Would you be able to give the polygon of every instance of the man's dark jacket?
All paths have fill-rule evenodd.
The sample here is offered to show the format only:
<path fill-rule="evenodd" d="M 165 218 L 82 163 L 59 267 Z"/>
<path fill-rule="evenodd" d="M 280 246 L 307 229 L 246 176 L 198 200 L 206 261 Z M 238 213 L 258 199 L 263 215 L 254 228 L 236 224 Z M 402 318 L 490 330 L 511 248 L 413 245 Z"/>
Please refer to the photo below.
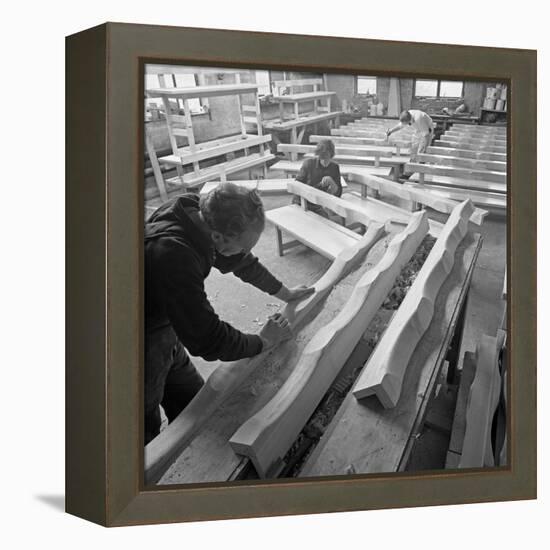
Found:
<path fill-rule="evenodd" d="M 145 329 L 149 331 L 165 326 L 171 325 L 181 342 L 191 354 L 210 360 L 218 359 L 228 361 L 255 355 L 262 350 L 262 341 L 259 336 L 240 332 L 227 323 L 221 321 L 209 302 L 204 287 L 204 281 L 213 266 L 223 273 L 232 272 L 242 280 L 270 294 L 278 293 L 282 285 L 250 252 L 229 256 L 217 255 L 211 238 L 199 220 L 198 195 L 187 194 L 167 202 L 151 215 L 145 227 Z"/>

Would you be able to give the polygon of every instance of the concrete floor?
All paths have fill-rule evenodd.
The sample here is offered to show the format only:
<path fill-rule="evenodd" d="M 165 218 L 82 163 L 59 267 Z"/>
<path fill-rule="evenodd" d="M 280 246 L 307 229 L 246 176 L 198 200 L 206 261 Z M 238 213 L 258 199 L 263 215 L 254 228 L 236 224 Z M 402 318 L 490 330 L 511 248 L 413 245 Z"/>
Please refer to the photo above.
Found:
<path fill-rule="evenodd" d="M 482 227 L 472 226 L 473 230 L 480 232 L 483 237 L 483 245 L 478 258 L 471 285 L 461 355 L 466 351 L 475 351 L 480 334 L 495 335 L 502 319 L 503 310 L 502 293 L 506 255 L 506 220 L 501 214 L 489 214 Z M 214 308 L 221 318 L 244 332 L 258 332 L 267 317 L 280 309 L 284 304 L 275 298 L 267 295 L 244 283 L 231 274 L 223 275 L 214 269 L 205 283 L 207 293 Z M 277 253 L 275 229 L 269 222 L 254 251 L 264 265 L 287 286 L 314 283 L 327 268 L 330 261 L 302 245 L 288 250 L 282 258 Z M 444 467 L 446 450 L 448 446 L 448 434 L 427 425 L 419 438 L 409 464 L 409 470 L 436 469 Z M 452 416 L 454 409 L 453 389 L 442 383 L 431 410 L 428 414 L 439 418 Z M 193 362 L 204 377 L 208 377 L 216 366 L 218 362 L 208 362 L 200 358 L 193 358 Z M 288 197 L 263 197 L 265 208 L 269 210 L 289 203 Z M 430 210 L 430 217 L 444 221 L 446 217 Z M 156 201 L 148 204 L 153 206 Z"/>

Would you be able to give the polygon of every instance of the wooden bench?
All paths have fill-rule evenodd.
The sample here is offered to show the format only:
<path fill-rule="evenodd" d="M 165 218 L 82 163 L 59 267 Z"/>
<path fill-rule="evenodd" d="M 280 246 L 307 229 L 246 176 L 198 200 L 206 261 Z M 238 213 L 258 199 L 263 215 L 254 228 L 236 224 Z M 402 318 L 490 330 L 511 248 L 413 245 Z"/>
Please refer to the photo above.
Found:
<path fill-rule="evenodd" d="M 347 136 L 339 136 L 333 135 L 329 136 L 323 135 L 310 135 L 309 139 L 310 143 L 319 143 L 320 141 L 329 139 L 334 143 L 336 147 L 340 146 L 361 147 L 371 147 L 380 150 L 384 150 L 393 155 L 409 155 L 410 153 L 409 147 L 404 147 L 397 143 L 389 142 L 385 140 L 376 140 L 368 138 L 353 137 Z"/>
<path fill-rule="evenodd" d="M 416 172 L 420 173 L 420 183 L 424 183 L 424 174 L 431 174 L 435 176 L 444 176 L 477 180 L 506 184 L 506 173 L 486 170 L 480 170 L 470 169 L 453 166 L 444 166 L 428 164 L 423 164 L 414 162 L 406 165 L 405 170 L 408 172 Z"/>
<path fill-rule="evenodd" d="M 410 157 L 373 157 L 337 154 L 332 159 L 339 164 L 341 169 L 343 165 L 351 164 L 352 165 L 362 165 L 378 167 L 391 167 L 391 174 L 394 180 L 397 181 L 403 176 L 404 168 L 410 161 Z M 304 158 L 313 158 L 316 156 L 312 153 L 307 153 Z"/>
<path fill-rule="evenodd" d="M 254 180 L 231 180 L 231 183 L 237 185 L 250 189 L 255 189 L 261 196 L 280 195 L 287 195 L 287 186 L 289 182 L 294 181 L 291 179 L 256 179 Z M 219 186 L 221 182 L 217 181 L 210 181 L 203 185 L 200 191 L 200 195 L 208 194 L 209 192 Z"/>
<path fill-rule="evenodd" d="M 506 184 L 463 178 L 435 175 L 415 173 L 407 180 L 410 182 L 422 183 L 428 186 L 433 185 L 447 187 L 455 189 L 471 190 L 476 191 L 490 193 L 506 194 Z"/>
<path fill-rule="evenodd" d="M 182 175 L 167 179 L 166 182 L 175 185 L 183 185 L 186 187 L 194 187 L 212 180 L 219 180 L 224 181 L 227 175 L 250 169 L 257 167 L 265 167 L 268 162 L 276 157 L 275 155 L 268 153 L 261 154 L 255 153 L 218 164 L 212 167 L 201 169 L 199 173 L 191 172 Z"/>
<path fill-rule="evenodd" d="M 343 165 L 340 168 L 340 172 L 343 177 L 357 169 L 364 171 L 377 176 L 388 177 L 391 175 L 391 168 L 389 167 L 361 166 Z M 270 170 L 274 170 L 281 171 L 286 174 L 296 174 L 301 170 L 302 162 L 298 161 L 291 161 L 281 160 L 271 166 L 270 165 Z M 342 178 L 342 186 L 345 187 L 346 185 Z"/>
<path fill-rule="evenodd" d="M 433 144 L 437 146 L 471 150 L 507 154 L 507 148 L 504 146 L 489 145 L 472 142 L 471 140 L 450 138 L 445 138 L 443 137 Z"/>
<path fill-rule="evenodd" d="M 417 161 L 422 162 L 448 166 L 453 166 L 477 170 L 484 170 L 500 172 L 506 172 L 507 166 L 506 162 L 500 161 L 475 159 L 471 159 L 449 155 L 439 155 L 431 153 L 423 153 L 417 155 Z"/>
<path fill-rule="evenodd" d="M 502 194 L 483 192 L 458 188 L 453 188 L 442 186 L 438 186 L 431 184 L 427 186 L 419 183 L 412 182 L 403 184 L 403 187 L 413 190 L 420 190 L 425 191 L 435 196 L 461 202 L 469 198 L 475 205 L 480 206 L 484 209 L 488 209 L 500 211 L 506 210 L 506 195 Z"/>
<path fill-rule="evenodd" d="M 350 229 L 316 214 L 305 210 L 297 205 L 290 205 L 267 211 L 266 219 L 276 226 L 278 254 L 282 256 L 284 251 L 301 243 L 330 259 L 334 259 L 340 252 L 356 243 L 362 237 Z M 293 236 L 296 240 L 289 242 L 283 242 L 282 231 Z"/>
<path fill-rule="evenodd" d="M 490 152 L 455 148 L 449 147 L 443 147 L 436 145 L 427 147 L 427 152 L 431 154 L 442 155 L 447 155 L 456 157 L 485 160 L 492 160 L 506 162 L 507 157 L 507 153 L 494 153 Z"/>

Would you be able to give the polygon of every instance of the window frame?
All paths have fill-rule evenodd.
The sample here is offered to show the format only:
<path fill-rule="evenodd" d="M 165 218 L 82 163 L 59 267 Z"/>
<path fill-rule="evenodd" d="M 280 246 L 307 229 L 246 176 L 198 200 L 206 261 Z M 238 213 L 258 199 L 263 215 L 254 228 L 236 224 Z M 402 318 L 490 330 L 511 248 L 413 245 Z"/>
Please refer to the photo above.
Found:
<path fill-rule="evenodd" d="M 464 87 L 465 83 L 464 81 L 443 79 L 415 78 L 413 88 L 413 99 L 448 99 L 450 100 L 455 99 L 464 99 Z M 417 80 L 424 81 L 433 81 L 437 82 L 436 96 L 417 95 Z M 461 87 L 461 95 L 457 96 L 441 96 L 441 82 L 460 82 L 462 86 Z"/>
<path fill-rule="evenodd" d="M 370 94 L 371 95 L 377 96 L 378 94 L 378 77 L 376 76 L 364 75 L 356 75 L 355 84 L 355 88 L 357 96 L 358 95 L 368 95 L 359 91 L 359 80 L 362 79 L 374 79 L 375 83 L 375 89 L 374 93 Z"/>

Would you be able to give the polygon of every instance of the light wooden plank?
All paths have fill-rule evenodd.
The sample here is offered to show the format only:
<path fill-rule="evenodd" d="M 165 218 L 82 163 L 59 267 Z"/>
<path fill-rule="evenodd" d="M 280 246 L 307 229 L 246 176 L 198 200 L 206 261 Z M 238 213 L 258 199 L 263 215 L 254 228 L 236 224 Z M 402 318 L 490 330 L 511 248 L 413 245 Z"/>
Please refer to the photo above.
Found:
<path fill-rule="evenodd" d="M 358 156 L 363 155 L 371 155 L 374 157 L 393 157 L 393 148 L 388 148 L 372 146 L 350 145 L 335 143 L 336 155 L 354 155 Z M 287 153 L 294 153 L 315 155 L 316 146 L 304 144 L 286 144 L 280 143 L 277 147 L 278 152 Z"/>
<path fill-rule="evenodd" d="M 273 82 L 273 83 L 276 88 L 285 88 L 301 86 L 314 86 L 312 87 L 323 85 L 323 79 L 319 78 L 308 78 L 304 79 L 277 80 Z"/>
<path fill-rule="evenodd" d="M 456 249 L 468 231 L 468 221 L 475 208 L 470 201 L 466 201 L 455 208 L 425 262 L 391 322 L 368 361 L 355 386 L 352 394 L 359 400 L 375 394 L 385 408 L 395 407 L 399 399 L 407 366 L 415 347 L 427 329 L 432 319 L 437 295 L 444 281 L 453 268 Z"/>
<path fill-rule="evenodd" d="M 335 259 L 342 251 L 351 246 L 360 239 L 360 235 L 345 227 L 311 212 L 304 211 L 299 205 L 290 205 L 266 211 L 266 219 L 311 249 L 330 259 Z"/>
<path fill-rule="evenodd" d="M 333 161 L 343 165 L 345 164 L 360 165 L 373 165 L 376 167 L 381 166 L 396 167 L 401 169 L 410 162 L 410 157 L 400 156 L 383 157 L 373 156 L 363 156 L 351 155 L 337 154 L 333 157 Z M 312 153 L 307 153 L 304 158 L 313 158 L 316 156 Z"/>
<path fill-rule="evenodd" d="M 384 179 L 363 171 L 359 168 L 356 168 L 348 174 L 350 181 L 354 182 L 375 190 L 381 193 L 387 193 L 405 200 L 422 204 L 440 212 L 451 214 L 458 204 L 457 199 L 453 199 L 437 193 L 432 193 L 430 188 L 416 184 L 400 184 Z M 477 208 L 471 216 L 470 221 L 478 225 L 482 224 L 485 217 L 488 213 L 487 211 Z M 464 200 L 469 197 L 463 197 L 462 200 Z"/>
<path fill-rule="evenodd" d="M 494 459 L 490 442 L 490 434 L 493 416 L 498 402 L 500 390 L 500 376 L 498 368 L 498 347 L 497 338 L 483 334 L 476 349 L 476 373 L 471 388 L 467 407 L 466 426 L 459 468 L 487 467 L 494 466 Z"/>
<path fill-rule="evenodd" d="M 342 199 L 353 203 L 365 210 L 366 215 L 372 219 L 380 223 L 392 223 L 402 225 L 406 225 L 410 222 L 413 212 L 404 209 L 377 199 L 370 197 L 362 197 L 359 193 L 352 191 L 342 195 Z M 428 218 L 429 228 L 429 233 L 437 239 L 444 225 L 440 222 Z"/>
<path fill-rule="evenodd" d="M 264 165 L 271 160 L 275 158 L 274 154 L 253 154 L 203 169 L 198 174 L 192 173 L 183 174 L 183 182 L 189 186 L 202 184 L 210 180 L 220 179 L 224 174 L 227 175 L 249 169 L 258 166 Z"/>
<path fill-rule="evenodd" d="M 361 166 L 343 165 L 340 168 L 341 175 L 345 176 L 350 175 L 355 171 L 359 171 L 377 176 L 382 176 L 389 177 L 392 169 L 389 167 Z M 279 170 L 287 173 L 296 174 L 299 172 L 303 162 L 293 161 L 288 161 L 282 160 L 270 166 L 270 170 Z"/>
<path fill-rule="evenodd" d="M 232 84 L 228 85 L 221 85 L 169 88 L 151 88 L 146 90 L 147 97 L 160 97 L 190 99 L 193 98 L 222 96 L 251 93 L 257 93 L 259 87 L 255 84 Z"/>
<path fill-rule="evenodd" d="M 330 139 L 334 143 L 336 147 L 350 147 L 357 148 L 366 147 L 367 150 L 380 151 L 386 151 L 394 155 L 409 155 L 410 151 L 408 147 L 403 147 L 397 146 L 385 140 L 374 140 L 369 138 L 365 138 L 345 136 L 339 136 L 333 135 L 329 136 L 325 135 L 310 135 L 309 139 L 310 143 L 317 143 L 323 140 Z"/>
<path fill-rule="evenodd" d="M 193 152 L 185 148 L 178 149 L 177 154 L 169 155 L 159 158 L 159 162 L 170 165 L 185 165 L 217 157 L 232 152 L 258 146 L 267 143 L 271 141 L 271 135 L 259 136 L 254 136 L 238 134 L 230 141 L 213 146 L 209 148 L 198 148 Z"/>
<path fill-rule="evenodd" d="M 273 100 L 284 103 L 296 103 L 309 102 L 315 100 L 331 97 L 336 95 L 336 92 L 324 91 L 317 92 L 311 92 L 297 93 L 279 96 L 273 96 Z"/>
<path fill-rule="evenodd" d="M 282 195 L 287 196 L 287 186 L 289 182 L 294 181 L 289 179 L 257 179 L 253 180 L 231 180 L 231 183 L 249 189 L 254 189 L 261 195 Z M 200 195 L 205 195 L 220 185 L 221 181 L 212 181 L 204 184 L 200 191 Z"/>
<path fill-rule="evenodd" d="M 494 153 L 482 151 L 463 149 L 457 149 L 449 147 L 441 147 L 436 145 L 428 146 L 427 152 L 432 154 L 441 155 L 445 155 L 457 157 L 466 158 L 485 160 L 493 160 L 506 162 L 507 158 L 506 153 Z"/>
<path fill-rule="evenodd" d="M 419 173 L 415 173 L 407 180 L 410 182 L 421 182 L 422 179 L 424 185 L 428 186 L 432 185 L 447 187 L 454 189 L 474 190 L 475 191 L 493 193 L 504 195 L 507 193 L 507 188 L 506 184 L 491 182 L 487 181 L 445 176 L 425 174 L 422 178 Z"/>
<path fill-rule="evenodd" d="M 304 127 L 312 124 L 339 118 L 343 113 L 340 111 L 335 111 L 328 113 L 314 114 L 305 114 L 296 119 L 291 119 L 286 121 L 282 121 L 279 119 L 269 119 L 264 121 L 263 125 L 265 129 L 270 130 L 287 131 L 296 128 Z"/>
<path fill-rule="evenodd" d="M 505 173 L 486 170 L 479 170 L 464 168 L 453 166 L 442 166 L 438 165 L 424 164 L 414 162 L 409 164 L 405 167 L 407 172 L 417 172 L 423 174 L 429 174 L 441 176 L 445 176 L 463 178 L 467 178 L 477 180 L 491 181 L 497 183 L 506 183 L 506 175 Z"/>
<path fill-rule="evenodd" d="M 431 153 L 422 153 L 417 156 L 418 161 L 441 165 L 463 167 L 471 169 L 486 170 L 501 172 L 506 172 L 507 166 L 506 161 L 499 161 L 463 158 L 450 155 L 439 155 Z"/>
<path fill-rule="evenodd" d="M 474 143 L 469 140 L 459 139 L 461 140 L 446 138 L 440 139 L 433 144 L 438 146 L 479 151 L 491 152 L 504 154 L 507 153 L 507 148 L 501 146 L 489 145 Z"/>
<path fill-rule="evenodd" d="M 200 429 L 218 408 L 248 377 L 258 367 L 275 356 L 286 357 L 292 344 L 290 341 L 265 351 L 254 357 L 227 363 L 221 363 L 206 381 L 204 385 L 188 406 L 153 440 L 145 448 L 145 480 L 148 484 L 157 482 L 174 460 L 187 446 Z M 374 236 L 381 238 L 385 233 L 385 227 L 379 224 L 373 224 L 368 233 L 341 253 L 314 285 L 315 292 L 300 302 L 287 304 L 282 315 L 289 320 L 295 334 L 320 311 L 318 305 L 322 304 L 337 283 L 362 263 L 369 251 L 375 243 Z"/>
<path fill-rule="evenodd" d="M 273 475 L 291 445 L 355 347 L 364 331 L 381 305 L 402 269 L 412 256 L 428 231 L 427 216 L 425 212 L 414 213 L 407 228 L 393 239 L 383 257 L 375 267 L 365 273 L 355 287 L 347 303 L 335 318 L 312 338 L 304 350 L 296 366 L 279 391 L 271 401 L 239 428 L 229 441 L 235 452 L 251 459 L 260 477 L 264 478 Z"/>
<path fill-rule="evenodd" d="M 469 199 L 476 205 L 485 208 L 500 210 L 506 210 L 506 195 L 486 192 L 481 192 L 469 189 L 464 189 L 439 186 L 434 184 L 424 185 L 413 182 L 403 184 L 405 188 L 413 190 L 421 190 L 439 198 L 447 199 L 460 202 Z"/>

